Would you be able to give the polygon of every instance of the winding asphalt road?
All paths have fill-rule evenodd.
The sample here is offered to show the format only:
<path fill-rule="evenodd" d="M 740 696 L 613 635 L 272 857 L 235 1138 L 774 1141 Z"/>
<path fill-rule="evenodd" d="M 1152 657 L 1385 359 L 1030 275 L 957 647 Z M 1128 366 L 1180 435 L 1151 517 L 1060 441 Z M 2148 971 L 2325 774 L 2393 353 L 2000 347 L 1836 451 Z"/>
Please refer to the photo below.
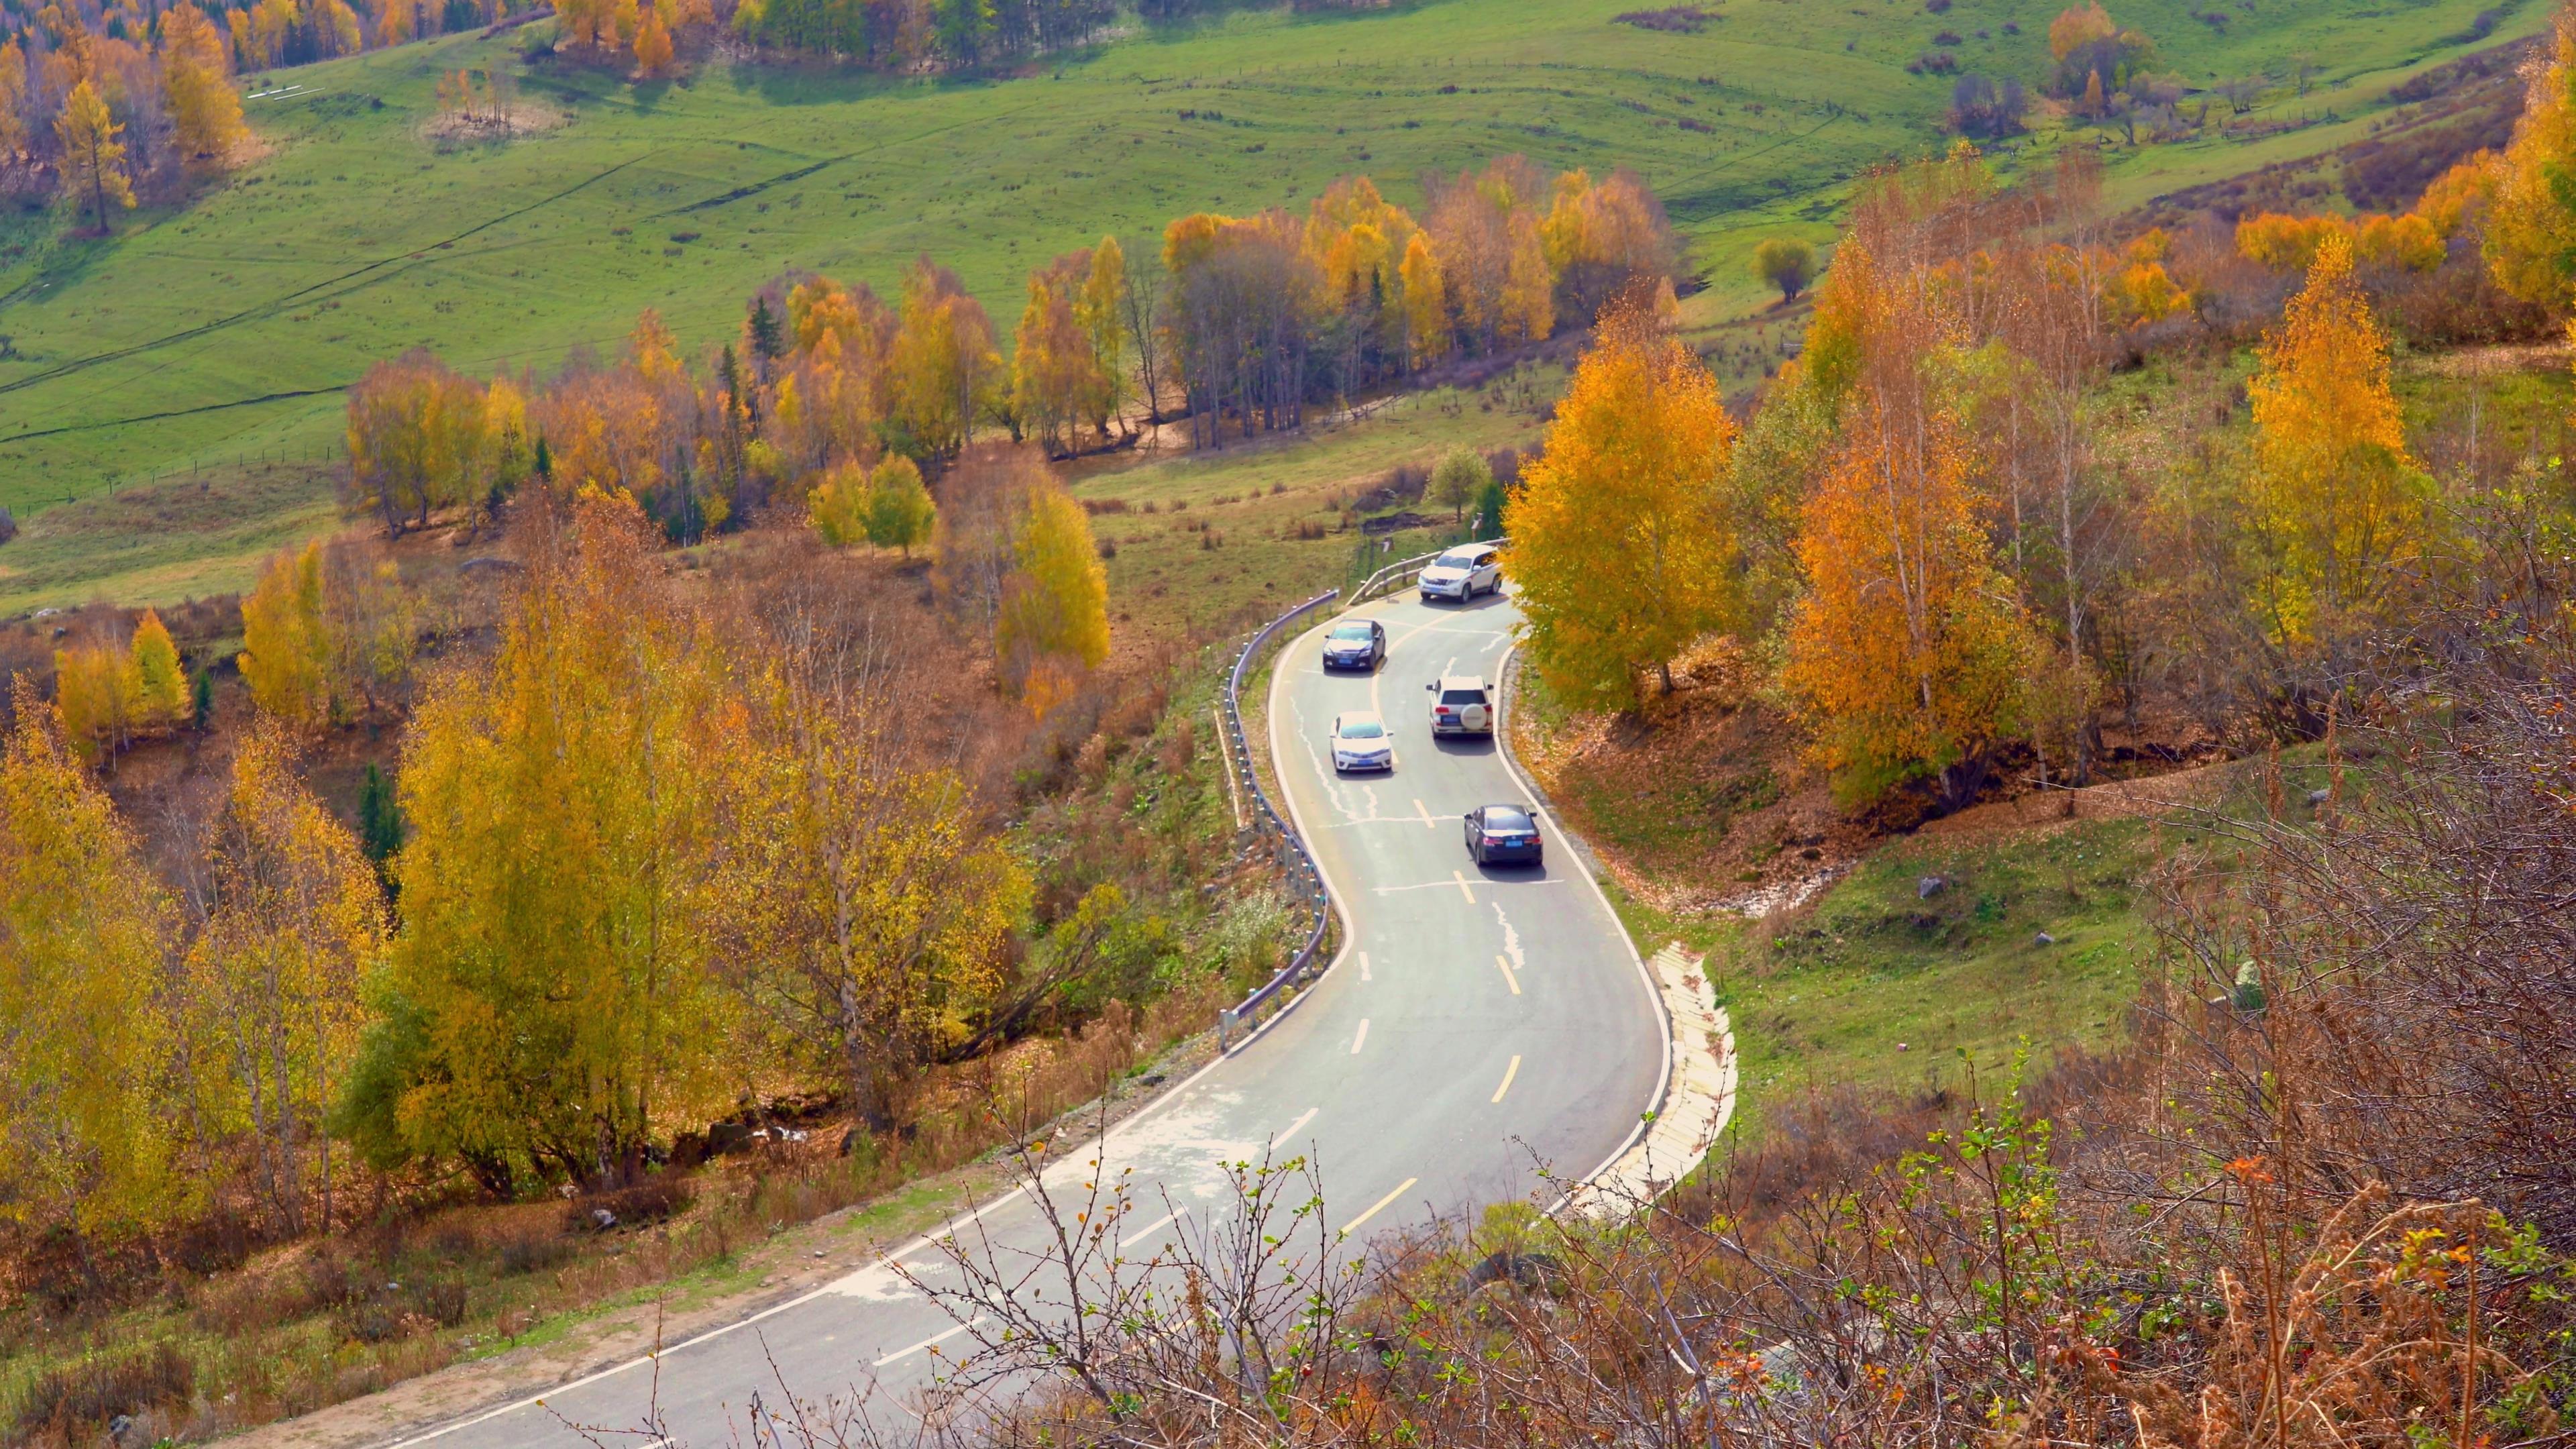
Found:
<path fill-rule="evenodd" d="M 1389 659 L 1375 675 L 1324 673 L 1317 630 L 1294 640 L 1280 655 L 1269 705 L 1272 749 L 1289 808 L 1318 858 L 1348 925 L 1344 950 L 1305 998 L 1251 1039 L 1112 1130 L 1104 1150 L 1109 1169 L 1134 1168 L 1133 1253 L 1145 1255 L 1174 1225 L 1142 1222 L 1169 1198 L 1184 1213 L 1231 1203 L 1226 1161 L 1311 1154 L 1321 1168 L 1327 1222 L 1362 1237 L 1545 1192 L 1539 1169 L 1580 1178 L 1621 1154 L 1664 1089 L 1670 1033 L 1647 974 L 1596 886 L 1583 875 L 1550 819 L 1546 866 L 1478 868 L 1464 852 L 1461 815 L 1476 806 L 1528 798 L 1491 740 L 1431 737 L 1426 685 L 1443 673 L 1498 677 L 1518 613 L 1507 597 L 1427 607 L 1409 593 L 1361 607 L 1388 627 Z M 812 1398 L 870 1379 L 898 1402 L 961 1343 L 962 1328 L 887 1265 L 897 1259 L 932 1283 L 955 1271 L 925 1239 L 806 1296 L 664 1350 L 657 1369 L 642 1360 L 396 1442 L 454 1448 L 582 1445 L 570 1424 L 635 1427 L 654 1409 L 671 1444 L 728 1443 L 755 1389 L 775 1399 L 777 1375 Z M 1396 768 L 1388 775 L 1336 779 L 1324 741 L 1334 713 L 1363 706 L 1381 711 L 1395 740 Z M 1003 1247 L 1040 1242 L 1037 1213 L 1016 1195 L 981 1207 L 981 1229 Z"/>

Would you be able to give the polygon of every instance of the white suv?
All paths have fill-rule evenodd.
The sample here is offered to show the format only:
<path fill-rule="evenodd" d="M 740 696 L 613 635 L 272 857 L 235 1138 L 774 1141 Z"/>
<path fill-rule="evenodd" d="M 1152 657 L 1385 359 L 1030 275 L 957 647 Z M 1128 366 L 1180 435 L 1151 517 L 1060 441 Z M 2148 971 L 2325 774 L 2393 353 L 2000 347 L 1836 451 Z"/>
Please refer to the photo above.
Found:
<path fill-rule="evenodd" d="M 1501 581 L 1498 548 L 1492 544 L 1468 544 L 1451 549 L 1427 565 L 1420 573 L 1418 583 L 1421 599 L 1427 603 L 1439 597 L 1465 603 L 1478 595 L 1498 592 Z"/>
<path fill-rule="evenodd" d="M 1476 676 L 1445 676 L 1425 688 L 1433 694 L 1430 710 L 1431 731 L 1436 735 L 1457 733 L 1492 734 L 1495 712 L 1491 693 L 1482 679 Z"/>

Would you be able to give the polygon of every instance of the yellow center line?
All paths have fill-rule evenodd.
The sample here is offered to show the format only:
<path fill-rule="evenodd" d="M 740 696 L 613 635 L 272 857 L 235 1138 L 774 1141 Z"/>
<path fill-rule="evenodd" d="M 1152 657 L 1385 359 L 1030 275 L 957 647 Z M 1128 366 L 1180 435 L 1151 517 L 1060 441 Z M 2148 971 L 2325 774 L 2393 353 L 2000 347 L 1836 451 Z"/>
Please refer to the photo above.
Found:
<path fill-rule="evenodd" d="M 1367 982 L 1372 980 L 1368 952 L 1358 952 L 1357 957 L 1361 980 Z"/>
<path fill-rule="evenodd" d="M 1453 870 L 1453 879 L 1470 905 L 1475 904 L 1475 899 L 1471 887 L 1464 877 L 1462 871 Z"/>
<path fill-rule="evenodd" d="M 1355 1055 L 1360 1052 L 1367 1036 L 1369 1023 L 1368 1019 L 1362 1019 L 1358 1026 L 1350 1053 Z"/>
<path fill-rule="evenodd" d="M 1500 1104 L 1513 1082 L 1522 1059 L 1518 1054 L 1510 1058 L 1506 1072 L 1491 1099 L 1491 1103 Z"/>
<path fill-rule="evenodd" d="M 1510 988 L 1511 994 L 1517 996 L 1522 993 L 1508 960 L 1499 954 L 1495 959 Z"/>
<path fill-rule="evenodd" d="M 1354 1232 L 1369 1220 L 1390 1205 L 1416 1184 L 1419 1178 L 1408 1178 L 1354 1219 L 1340 1229 L 1340 1236 L 1346 1236 Z"/>
<path fill-rule="evenodd" d="M 1431 814 L 1422 800 L 1417 797 L 1413 802 L 1416 806 L 1419 817 L 1427 828 L 1436 828 L 1436 824 Z"/>

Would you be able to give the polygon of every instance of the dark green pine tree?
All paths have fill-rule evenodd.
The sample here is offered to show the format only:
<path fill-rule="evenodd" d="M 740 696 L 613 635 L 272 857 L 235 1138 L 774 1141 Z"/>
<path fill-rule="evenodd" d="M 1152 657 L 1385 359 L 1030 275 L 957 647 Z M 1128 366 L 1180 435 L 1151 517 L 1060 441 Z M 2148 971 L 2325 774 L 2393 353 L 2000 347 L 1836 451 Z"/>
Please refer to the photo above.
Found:
<path fill-rule="evenodd" d="M 210 726 L 214 710 L 214 693 L 210 668 L 201 667 L 195 672 L 192 683 L 191 708 L 193 728 L 202 735 Z"/>
<path fill-rule="evenodd" d="M 359 835 L 362 852 L 381 868 L 402 845 L 403 827 L 399 806 L 390 781 L 376 764 L 370 763 L 367 768 L 359 803 Z"/>
<path fill-rule="evenodd" d="M 767 296 L 763 294 L 756 298 L 748 323 L 750 346 L 756 358 L 764 362 L 773 361 L 784 353 L 782 326 L 779 317 L 770 306 Z"/>

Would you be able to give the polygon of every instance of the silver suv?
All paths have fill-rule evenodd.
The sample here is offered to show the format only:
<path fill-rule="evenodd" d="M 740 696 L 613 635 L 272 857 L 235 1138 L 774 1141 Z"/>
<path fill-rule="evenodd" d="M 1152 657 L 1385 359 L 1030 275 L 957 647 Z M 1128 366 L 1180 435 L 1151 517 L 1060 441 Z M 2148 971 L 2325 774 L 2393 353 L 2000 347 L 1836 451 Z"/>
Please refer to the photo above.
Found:
<path fill-rule="evenodd" d="M 1491 692 L 1480 676 L 1445 676 L 1425 688 L 1434 695 L 1430 708 L 1430 723 L 1433 734 L 1492 734 L 1495 711 Z"/>

